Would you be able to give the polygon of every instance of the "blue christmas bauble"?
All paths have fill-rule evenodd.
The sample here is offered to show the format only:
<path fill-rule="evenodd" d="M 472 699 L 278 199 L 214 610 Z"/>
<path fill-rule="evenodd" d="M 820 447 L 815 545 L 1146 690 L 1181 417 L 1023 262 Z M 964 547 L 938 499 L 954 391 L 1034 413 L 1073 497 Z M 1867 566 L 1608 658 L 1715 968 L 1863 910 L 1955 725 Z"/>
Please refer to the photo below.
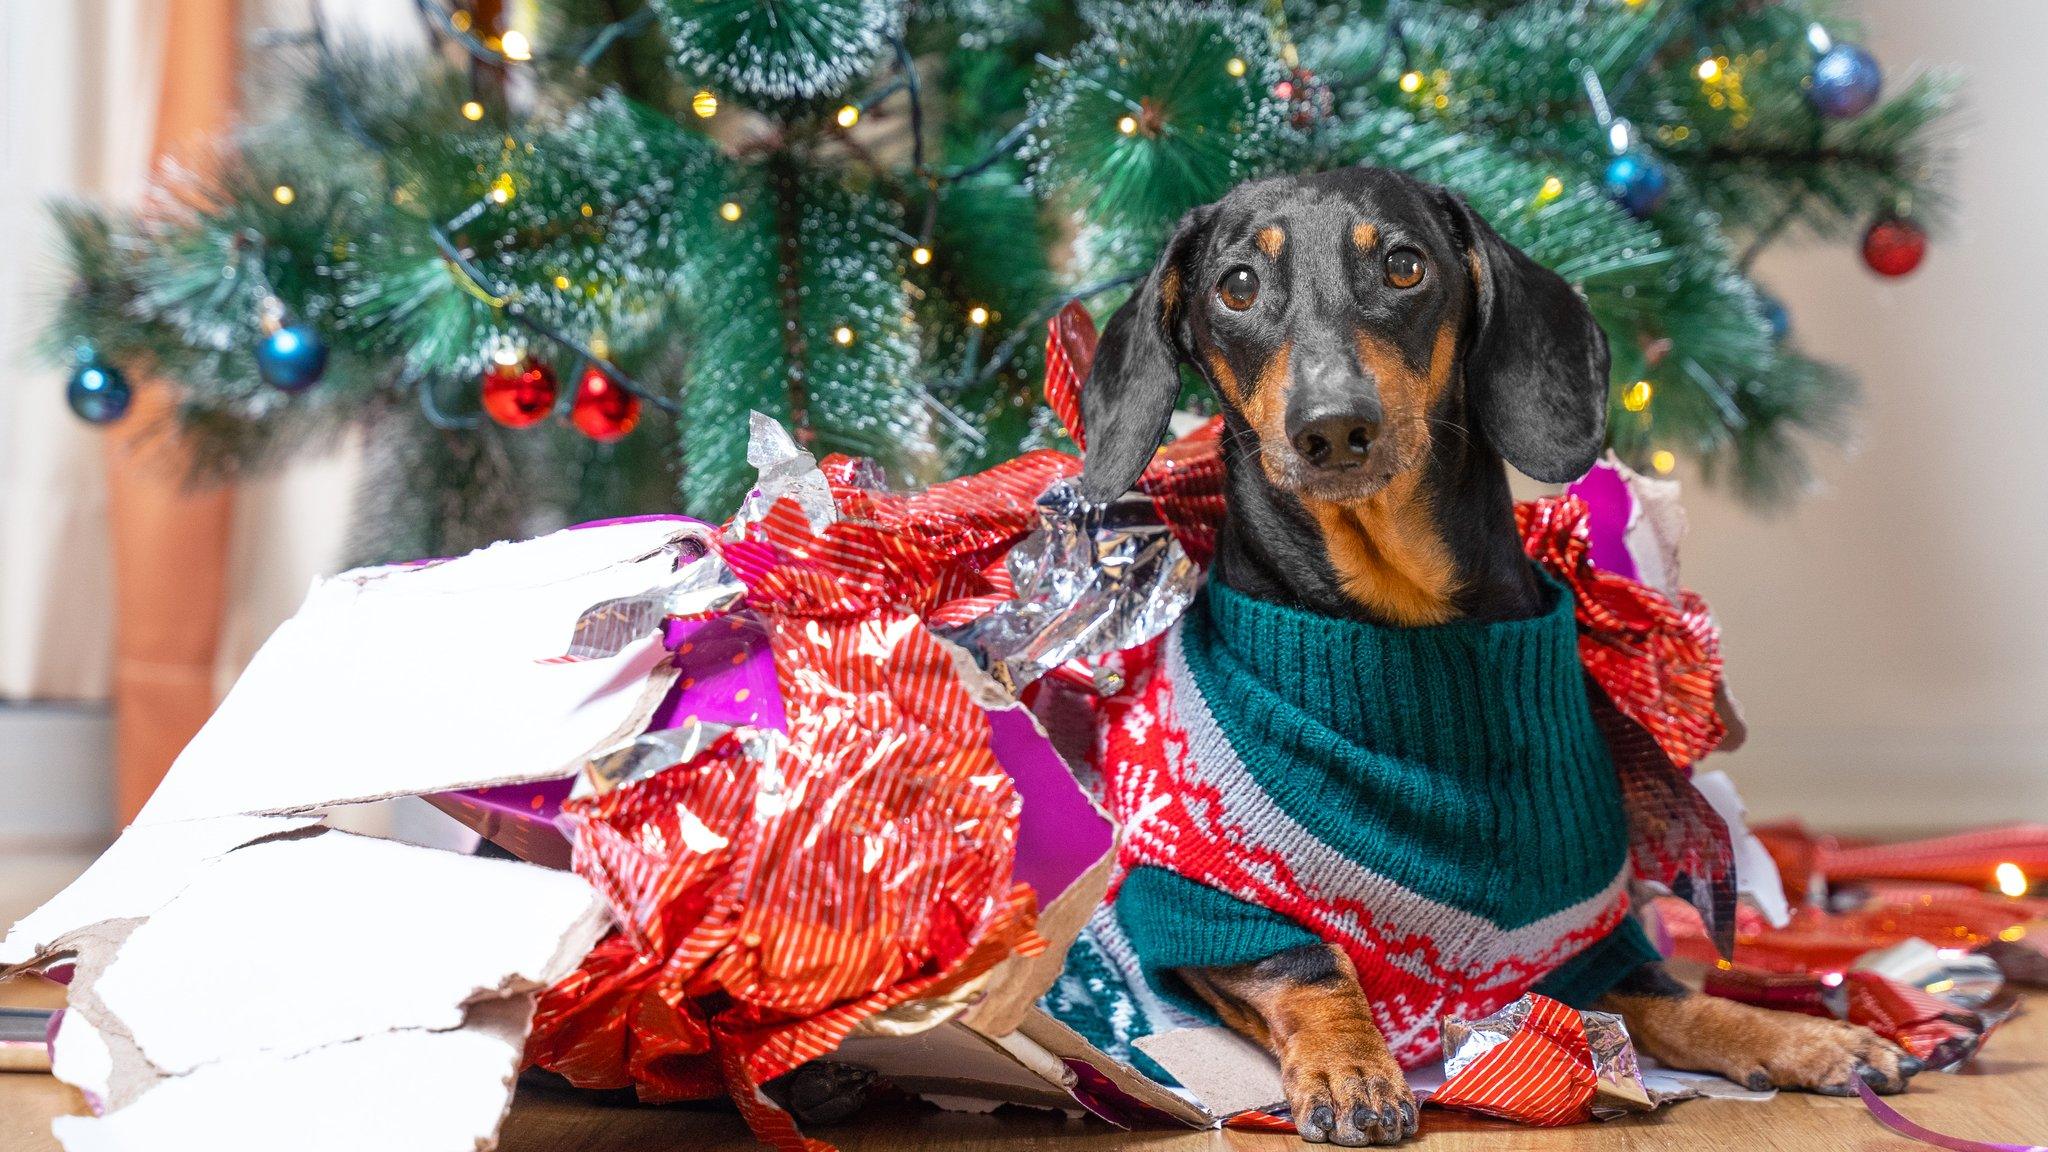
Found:
<path fill-rule="evenodd" d="M 268 334 L 258 346 L 256 356 L 258 371 L 265 382 L 285 392 L 298 392 L 317 383 L 324 371 L 328 356 L 328 344 L 318 332 L 306 325 L 293 325 L 280 328 Z"/>
<path fill-rule="evenodd" d="M 1604 179 L 1605 188 L 1609 196 L 1620 204 L 1633 216 L 1639 219 L 1652 214 L 1663 201 L 1668 191 L 1668 179 L 1662 165 L 1648 156 L 1633 151 L 1615 157 L 1608 165 Z"/>
<path fill-rule="evenodd" d="M 1812 71 L 1809 98 L 1821 115 L 1833 119 L 1848 119 L 1860 115 L 1876 103 L 1882 84 L 1881 70 L 1876 60 L 1863 48 L 1853 43 L 1837 43 L 1819 57 Z"/>
<path fill-rule="evenodd" d="M 1774 341 L 1782 343 L 1789 335 L 1791 320 L 1787 309 L 1781 301 L 1769 293 L 1760 290 L 1757 294 L 1762 311 L 1769 327 Z"/>
<path fill-rule="evenodd" d="M 74 371 L 67 385 L 67 402 L 77 416 L 93 424 L 109 424 L 126 414 L 132 400 L 132 390 L 125 376 L 118 368 L 95 361 L 85 361 Z"/>

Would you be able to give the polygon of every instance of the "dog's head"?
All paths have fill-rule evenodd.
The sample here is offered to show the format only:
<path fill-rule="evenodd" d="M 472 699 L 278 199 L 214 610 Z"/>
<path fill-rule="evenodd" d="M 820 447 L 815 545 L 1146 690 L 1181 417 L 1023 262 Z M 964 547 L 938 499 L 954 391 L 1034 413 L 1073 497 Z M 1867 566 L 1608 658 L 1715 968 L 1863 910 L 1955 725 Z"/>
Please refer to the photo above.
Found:
<path fill-rule="evenodd" d="M 1581 299 L 1565 281 L 1507 244 L 1456 195 L 1389 170 L 1357 168 L 1250 183 L 1181 220 L 1146 280 L 1107 325 L 1081 398 L 1089 438 L 1083 485 L 1089 497 L 1107 500 L 1132 486 L 1161 439 L 1177 395 L 1179 365 L 1193 365 L 1256 438 L 1258 465 L 1272 485 L 1307 499 L 1346 503 L 1366 498 L 1427 459 L 1436 435 L 1470 436 L 1534 479 L 1557 482 L 1574 479 L 1594 463 L 1603 442 L 1609 358 L 1606 340 Z"/>

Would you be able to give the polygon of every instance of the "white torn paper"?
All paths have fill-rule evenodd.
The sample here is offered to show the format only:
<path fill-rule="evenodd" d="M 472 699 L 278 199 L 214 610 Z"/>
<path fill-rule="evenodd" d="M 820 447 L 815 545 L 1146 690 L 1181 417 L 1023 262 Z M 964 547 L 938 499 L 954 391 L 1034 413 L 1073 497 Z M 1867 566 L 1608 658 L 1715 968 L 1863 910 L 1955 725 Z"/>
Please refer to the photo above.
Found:
<path fill-rule="evenodd" d="M 100 1118 L 61 1118 L 54 1128 L 69 1152 L 219 1152 L 281 1148 L 461 1152 L 491 1148 L 509 1102 L 537 992 L 571 972 L 609 924 L 603 902 L 580 876 L 517 862 L 478 858 L 331 831 L 257 842 L 181 870 L 182 885 L 136 919 L 104 921 L 74 933 L 79 962 L 58 1043 L 57 1072 L 108 1109 Z"/>
<path fill-rule="evenodd" d="M 442 1032 L 407 1029 L 325 1047 L 288 1059 L 250 1057 L 225 1060 L 160 1084 L 129 1106 L 102 1117 L 59 1117 L 52 1127 L 67 1152 L 431 1152 L 470 1152 L 494 1147 L 517 1072 L 532 1009 L 530 996 L 476 1006 L 465 1028 Z"/>
<path fill-rule="evenodd" d="M 177 895 L 199 871 L 236 848 L 261 838 L 312 826 L 317 820 L 308 818 L 232 817 L 151 827 L 131 827 L 77 880 L 14 926 L 0 943 L 0 974 L 62 949 L 65 938 L 99 922 L 147 917 Z"/>
<path fill-rule="evenodd" d="M 1752 900 L 1772 926 L 1782 928 L 1790 922 L 1790 910 L 1780 874 L 1770 853 L 1746 825 L 1746 808 L 1731 779 L 1724 771 L 1695 772 L 1692 782 L 1727 825 L 1735 858 L 1738 891 Z"/>
<path fill-rule="evenodd" d="M 181 755 L 136 822 L 150 824 L 251 812 L 302 812 L 334 804 L 570 775 L 591 751 L 638 732 L 673 678 L 656 631 L 609 659 L 559 663 L 580 613 L 596 603 L 645 591 L 673 575 L 674 555 L 663 548 L 685 528 L 671 519 L 566 530 L 423 567 L 361 570 L 316 582 L 299 612 L 269 638 L 212 718 Z"/>
<path fill-rule="evenodd" d="M 538 991 L 571 972 L 608 923 L 602 904 L 582 877 L 510 861 L 477 858 L 329 831 L 309 839 L 257 844 L 224 857 L 130 934 L 93 989 L 105 1011 L 121 1021 L 152 1066 L 174 1077 L 226 1059 L 263 1054 L 289 1055 L 399 1029 L 449 1030 L 460 1026 L 471 1001 Z M 178 995 L 176 989 L 220 988 L 222 995 Z"/>
<path fill-rule="evenodd" d="M 51 1075 L 79 1090 L 96 1109 L 108 1097 L 114 1072 L 114 1058 L 106 1038 L 81 1011 L 67 1010 L 61 1019 L 51 1043 Z"/>

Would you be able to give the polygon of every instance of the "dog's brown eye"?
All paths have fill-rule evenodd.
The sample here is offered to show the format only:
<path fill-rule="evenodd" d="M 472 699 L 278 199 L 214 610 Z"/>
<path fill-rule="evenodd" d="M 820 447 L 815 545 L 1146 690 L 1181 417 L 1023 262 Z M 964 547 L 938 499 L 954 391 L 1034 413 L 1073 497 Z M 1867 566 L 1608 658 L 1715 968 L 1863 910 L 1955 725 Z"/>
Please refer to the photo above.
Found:
<path fill-rule="evenodd" d="M 1424 262 L 1420 253 L 1413 249 L 1403 247 L 1390 250 L 1385 263 L 1385 279 L 1389 285 L 1402 289 L 1412 288 L 1422 280 L 1424 273 Z"/>
<path fill-rule="evenodd" d="M 1253 270 L 1245 266 L 1238 266 L 1226 272 L 1218 284 L 1216 292 L 1219 298 L 1229 309 L 1236 311 L 1245 311 L 1253 305 L 1259 293 L 1259 279 Z"/>

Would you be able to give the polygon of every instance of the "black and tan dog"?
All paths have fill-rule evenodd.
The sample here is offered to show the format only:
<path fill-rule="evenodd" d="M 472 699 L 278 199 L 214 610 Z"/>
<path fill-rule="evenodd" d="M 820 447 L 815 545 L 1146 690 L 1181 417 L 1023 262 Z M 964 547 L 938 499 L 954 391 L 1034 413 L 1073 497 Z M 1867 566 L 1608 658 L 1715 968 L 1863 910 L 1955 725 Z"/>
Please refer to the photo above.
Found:
<path fill-rule="evenodd" d="M 1149 278 L 1107 326 L 1082 397 L 1089 442 L 1083 484 L 1090 496 L 1105 500 L 1131 487 L 1164 434 L 1183 365 L 1200 372 L 1224 403 L 1228 504 L 1212 577 L 1251 597 L 1394 626 L 1525 618 L 1544 610 L 1544 593 L 1518 539 L 1504 462 L 1540 481 L 1567 482 L 1591 467 L 1603 445 L 1609 361 L 1606 339 L 1571 286 L 1506 243 L 1457 196 L 1389 170 L 1354 169 L 1247 185 L 1180 222 Z M 1394 1142 L 1416 1131 L 1415 1105 L 1347 959 L 1338 948 L 1311 944 L 1243 966 L 1178 973 L 1227 1023 L 1276 1052 L 1292 1114 L 1305 1139 L 1353 1145 Z M 1741 1083 L 1848 1095 L 1857 1076 L 1883 1093 L 1901 1089 L 1920 1064 L 1861 1027 L 1759 1009 L 1690 992 L 1652 964 L 1624 979 L 1602 1004 L 1622 1014 L 1640 1048 L 1671 1066 L 1715 1072 Z"/>

